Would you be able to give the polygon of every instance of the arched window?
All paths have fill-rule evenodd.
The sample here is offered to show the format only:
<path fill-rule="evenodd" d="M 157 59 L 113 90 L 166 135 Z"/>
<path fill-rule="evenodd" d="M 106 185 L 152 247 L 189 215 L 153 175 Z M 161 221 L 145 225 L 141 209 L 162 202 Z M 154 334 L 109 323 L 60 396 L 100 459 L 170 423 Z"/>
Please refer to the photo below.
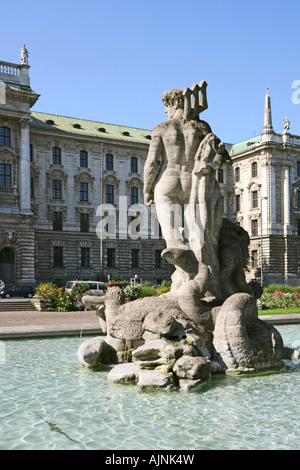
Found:
<path fill-rule="evenodd" d="M 5 127 L 0 127 L 0 146 L 10 146 L 11 144 L 11 132 L 9 128 Z"/>

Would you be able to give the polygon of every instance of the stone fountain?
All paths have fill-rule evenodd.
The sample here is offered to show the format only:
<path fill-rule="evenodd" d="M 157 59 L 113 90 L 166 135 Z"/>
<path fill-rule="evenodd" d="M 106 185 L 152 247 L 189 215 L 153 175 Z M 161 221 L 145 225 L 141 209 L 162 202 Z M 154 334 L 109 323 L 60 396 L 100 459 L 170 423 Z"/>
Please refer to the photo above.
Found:
<path fill-rule="evenodd" d="M 153 388 L 189 390 L 194 389 L 210 379 L 211 374 L 246 374 L 281 369 L 285 358 L 290 358 L 292 352 L 284 347 L 281 335 L 274 327 L 258 318 L 257 301 L 261 294 L 260 286 L 253 283 L 247 283 L 244 272 L 248 256 L 249 237 L 246 231 L 223 217 L 223 203 L 219 185 L 216 179 L 216 171 L 232 163 L 224 144 L 212 131 L 209 124 L 199 118 L 199 114 L 207 108 L 207 83 L 203 81 L 189 88 L 169 90 L 161 96 L 169 119 L 155 126 L 144 171 L 144 195 L 146 207 L 154 205 L 167 247 L 161 255 L 175 268 L 172 278 L 172 287 L 169 293 L 137 300 L 126 303 L 123 290 L 115 286 L 103 297 L 83 296 L 83 303 L 96 310 L 104 335 L 84 341 L 79 348 L 78 355 L 80 363 L 85 367 L 98 369 L 106 365 L 113 366 L 108 373 L 108 380 L 117 383 L 132 383 L 143 389 Z"/>

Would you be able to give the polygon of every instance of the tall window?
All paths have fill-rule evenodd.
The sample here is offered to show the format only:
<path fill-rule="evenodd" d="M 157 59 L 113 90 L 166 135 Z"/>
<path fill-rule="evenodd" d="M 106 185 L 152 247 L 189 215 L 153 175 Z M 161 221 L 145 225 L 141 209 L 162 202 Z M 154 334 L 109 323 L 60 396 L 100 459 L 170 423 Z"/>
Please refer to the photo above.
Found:
<path fill-rule="evenodd" d="M 106 170 L 113 170 L 113 155 L 109 154 L 106 154 L 105 159 L 106 166 Z"/>
<path fill-rule="evenodd" d="M 107 266 L 108 268 L 112 268 L 115 267 L 115 249 L 113 248 L 108 248 L 107 251 Z"/>
<path fill-rule="evenodd" d="M 83 232 L 89 232 L 89 214 L 81 213 L 80 216 L 80 231 Z"/>
<path fill-rule="evenodd" d="M 162 262 L 162 260 L 161 256 L 162 250 L 155 250 L 155 267 L 156 269 L 161 268 Z"/>
<path fill-rule="evenodd" d="M 82 247 L 81 250 L 81 267 L 89 267 L 90 263 L 90 249 L 86 247 Z"/>
<path fill-rule="evenodd" d="M 300 190 L 297 190 L 297 194 L 296 207 L 298 209 L 300 209 Z"/>
<path fill-rule="evenodd" d="M 80 150 L 80 167 L 87 168 L 88 166 L 88 154 L 87 152 L 82 150 L 81 152 Z"/>
<path fill-rule="evenodd" d="M 252 208 L 257 208 L 258 206 L 258 193 L 257 191 L 253 191 L 251 192 L 252 204 Z"/>
<path fill-rule="evenodd" d="M 105 188 L 105 202 L 113 204 L 114 202 L 114 186 L 112 185 L 106 185 Z"/>
<path fill-rule="evenodd" d="M 257 268 L 258 266 L 258 254 L 257 250 L 252 250 L 251 254 L 251 258 L 252 266 L 253 268 Z"/>
<path fill-rule="evenodd" d="M 34 196 L 34 178 L 32 177 L 30 177 L 30 197 L 33 198 Z"/>
<path fill-rule="evenodd" d="M 11 144 L 11 133 L 9 128 L 5 127 L 0 127 L 0 146 L 10 146 Z"/>
<path fill-rule="evenodd" d="M 130 190 L 130 203 L 131 205 L 139 203 L 138 202 L 138 188 L 136 187 L 131 187 Z"/>
<path fill-rule="evenodd" d="M 59 246 L 55 246 L 54 249 L 54 254 L 53 252 L 54 257 L 53 261 L 55 267 L 62 267 L 63 265 L 63 247 Z"/>
<path fill-rule="evenodd" d="M 131 157 L 130 162 L 130 169 L 131 173 L 138 173 L 138 161 L 136 157 Z"/>
<path fill-rule="evenodd" d="M 82 201 L 88 201 L 88 183 L 86 182 L 80 182 L 79 187 L 79 200 Z"/>
<path fill-rule="evenodd" d="M 52 163 L 55 164 L 61 164 L 61 149 L 57 147 L 53 147 L 52 150 Z"/>
<path fill-rule="evenodd" d="M 236 195 L 236 212 L 239 212 L 241 209 L 240 195 Z"/>
<path fill-rule="evenodd" d="M 139 267 L 139 249 L 132 249 L 132 267 Z"/>
<path fill-rule="evenodd" d="M 33 160 L 33 146 L 31 143 L 29 149 L 30 147 L 30 162 L 34 161 Z"/>
<path fill-rule="evenodd" d="M 53 212 L 53 231 L 62 231 L 62 212 Z"/>
<path fill-rule="evenodd" d="M 62 197 L 62 189 L 61 180 L 52 180 L 52 199 L 61 199 Z"/>
<path fill-rule="evenodd" d="M 9 187 L 11 186 L 11 165 L 7 164 L 0 164 L 0 186 L 4 186 Z"/>
<path fill-rule="evenodd" d="M 257 162 L 253 162 L 251 166 L 251 171 L 252 177 L 257 177 Z"/>
<path fill-rule="evenodd" d="M 240 180 L 240 167 L 236 167 L 235 172 L 235 182 L 239 182 Z"/>
<path fill-rule="evenodd" d="M 251 232 L 252 236 L 257 236 L 258 234 L 258 221 L 259 220 L 255 219 L 251 221 Z"/>
<path fill-rule="evenodd" d="M 297 177 L 300 177 L 300 161 L 299 162 L 298 160 L 296 169 Z"/>

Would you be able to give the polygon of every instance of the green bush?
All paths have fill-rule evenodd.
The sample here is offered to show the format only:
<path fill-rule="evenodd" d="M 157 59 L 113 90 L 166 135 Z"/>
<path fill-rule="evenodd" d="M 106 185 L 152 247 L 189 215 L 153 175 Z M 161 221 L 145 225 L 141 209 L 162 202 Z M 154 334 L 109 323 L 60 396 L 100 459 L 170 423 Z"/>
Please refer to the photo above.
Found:
<path fill-rule="evenodd" d="M 129 285 L 124 288 L 125 299 L 130 301 L 135 300 L 141 297 L 142 289 L 142 288 L 140 285 L 132 286 Z"/>
<path fill-rule="evenodd" d="M 76 283 L 71 291 L 64 292 L 62 288 L 57 287 L 57 285 L 53 283 L 45 283 L 39 285 L 36 289 L 35 297 L 43 301 L 46 311 L 57 311 L 61 312 L 83 310 L 82 297 L 83 293 L 87 291 L 89 287 L 87 283 Z"/>
<path fill-rule="evenodd" d="M 270 284 L 268 287 L 264 288 L 264 293 L 274 293 L 275 291 L 284 292 L 282 293 L 296 292 L 300 292 L 300 286 L 296 287 L 283 284 Z"/>

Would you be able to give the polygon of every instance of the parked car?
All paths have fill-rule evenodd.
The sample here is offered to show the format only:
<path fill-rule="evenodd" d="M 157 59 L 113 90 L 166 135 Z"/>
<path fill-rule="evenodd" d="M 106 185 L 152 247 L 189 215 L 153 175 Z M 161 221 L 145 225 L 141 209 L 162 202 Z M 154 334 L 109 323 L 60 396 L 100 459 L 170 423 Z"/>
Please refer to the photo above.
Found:
<path fill-rule="evenodd" d="M 24 297 L 31 298 L 34 296 L 35 290 L 33 287 L 29 286 L 20 286 L 16 285 L 10 288 L 6 288 L 2 291 L 0 293 L 0 297 L 4 298 L 17 297 Z"/>
<path fill-rule="evenodd" d="M 109 290 L 112 287 L 117 287 L 124 288 L 126 287 L 126 283 L 109 283 L 107 286 Z"/>
<path fill-rule="evenodd" d="M 65 287 L 65 291 L 71 291 L 75 283 L 79 283 L 78 282 L 87 284 L 89 285 L 89 289 L 91 292 L 92 293 L 101 294 L 105 294 L 107 291 L 107 285 L 102 282 L 94 281 L 68 281 Z"/>

